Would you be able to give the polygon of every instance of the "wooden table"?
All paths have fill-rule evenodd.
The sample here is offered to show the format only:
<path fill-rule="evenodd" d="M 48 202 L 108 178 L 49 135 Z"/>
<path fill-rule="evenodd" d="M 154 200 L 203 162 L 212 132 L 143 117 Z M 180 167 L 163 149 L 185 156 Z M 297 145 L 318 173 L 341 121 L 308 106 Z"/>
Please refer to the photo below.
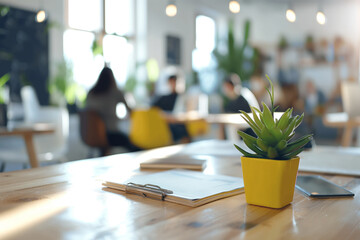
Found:
<path fill-rule="evenodd" d="M 226 127 L 225 131 L 226 131 L 227 138 L 232 140 L 239 139 L 237 132 L 239 130 L 243 130 L 249 127 L 248 123 L 242 118 L 241 113 L 224 113 L 203 115 L 195 111 L 183 113 L 173 114 L 166 114 L 165 117 L 168 123 L 189 123 L 201 120 L 203 120 L 210 124 L 217 124 L 219 127 L 219 139 L 225 139 L 224 128 Z M 277 120 L 282 116 L 283 112 L 275 112 L 274 116 Z M 252 117 L 252 114 L 249 115 Z"/>
<path fill-rule="evenodd" d="M 241 113 L 223 113 L 221 114 L 210 114 L 206 117 L 206 121 L 209 123 L 217 124 L 220 126 L 219 129 L 219 139 L 225 139 L 224 132 L 224 127 L 228 139 L 232 140 L 239 139 L 239 137 L 237 133 L 238 130 L 243 130 L 249 127 L 248 123 L 242 118 Z M 274 115 L 275 118 L 278 119 L 282 116 L 283 112 L 275 112 Z M 251 116 L 252 118 L 252 114 L 248 114 Z"/>
<path fill-rule="evenodd" d="M 360 179 L 356 177 L 331 175 L 323 175 L 328 179 L 354 192 L 355 198 L 312 200 L 295 190 L 293 203 L 282 209 L 272 209 L 245 204 L 245 194 L 238 195 L 210 203 L 197 208 L 193 208 L 134 195 L 116 194 L 103 191 L 99 179 L 100 175 L 113 173 L 126 177 L 136 174 L 150 173 L 138 170 L 140 157 L 165 155 L 180 152 L 186 154 L 208 154 L 208 167 L 203 171 L 207 174 L 224 174 L 232 176 L 241 176 L 240 155 L 234 155 L 234 151 L 224 146 L 232 147 L 230 142 L 211 140 L 208 141 L 170 147 L 143 152 L 123 154 L 44 167 L 0 174 L 0 239 L 170 239 L 340 239 L 358 239 L 360 235 Z"/>
<path fill-rule="evenodd" d="M 36 152 L 33 140 L 33 136 L 37 134 L 46 134 L 53 133 L 54 129 L 52 125 L 51 124 L 41 123 L 37 123 L 35 124 L 19 126 L 8 128 L 1 127 L 0 130 L 0 136 L 11 136 L 18 135 L 22 136 L 25 142 L 26 147 L 28 156 L 29 157 L 30 165 L 32 168 L 39 167 L 39 161 L 38 161 Z"/>
<path fill-rule="evenodd" d="M 360 127 L 360 117 L 357 117 L 349 118 L 348 114 L 344 112 L 340 112 L 342 113 L 332 113 L 326 114 L 323 118 L 323 122 L 325 126 L 337 128 L 344 128 L 344 132 L 342 138 L 342 146 L 345 147 L 350 146 L 352 141 L 353 133 L 354 128 L 359 127 Z"/>

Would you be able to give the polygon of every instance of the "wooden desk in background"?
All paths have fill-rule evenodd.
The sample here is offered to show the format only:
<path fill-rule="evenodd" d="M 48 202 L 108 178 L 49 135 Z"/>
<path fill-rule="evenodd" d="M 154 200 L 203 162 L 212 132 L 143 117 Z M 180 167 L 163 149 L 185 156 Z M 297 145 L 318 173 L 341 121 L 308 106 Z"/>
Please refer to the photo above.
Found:
<path fill-rule="evenodd" d="M 352 141 L 353 133 L 354 128 L 360 127 L 360 116 L 358 117 L 349 118 L 348 114 L 344 112 L 340 112 L 342 113 L 332 113 L 326 114 L 323 118 L 323 122 L 325 126 L 337 128 L 344 128 L 344 132 L 342 138 L 342 147 L 346 147 L 350 146 Z"/>
<path fill-rule="evenodd" d="M 282 209 L 270 209 L 246 204 L 244 193 L 194 208 L 128 194 L 116 194 L 102 191 L 100 181 L 96 180 L 103 174 L 116 174 L 127 178 L 133 175 L 151 173 L 139 170 L 139 161 L 145 157 L 160 156 L 177 153 L 190 154 L 208 154 L 208 163 L 204 173 L 209 174 L 222 174 L 232 176 L 242 176 L 240 154 L 236 152 L 231 142 L 214 140 L 185 144 L 141 152 L 115 155 L 101 158 L 80 161 L 46 167 L 0 174 L 0 239 L 176 239 L 340 239 L 357 239 L 360 235 L 360 181 L 358 177 L 332 175 L 326 174 L 324 177 L 354 192 L 355 198 L 321 199 L 311 199 L 295 190 L 293 203 Z"/>
<path fill-rule="evenodd" d="M 177 114 L 165 115 L 168 123 L 184 123 L 196 121 L 203 120 L 210 124 L 217 124 L 219 127 L 219 139 L 225 139 L 224 132 L 224 127 L 229 128 L 226 135 L 232 135 L 227 137 L 230 139 L 239 139 L 237 132 L 239 130 L 243 130 L 249 127 L 248 123 L 241 117 L 242 113 L 222 113 L 216 114 L 200 115 L 196 112 L 189 112 Z M 283 112 L 275 112 L 275 118 L 279 119 L 282 116 Z M 252 114 L 249 115 L 252 116 Z"/>
<path fill-rule="evenodd" d="M 34 168 L 39 166 L 39 161 L 38 161 L 36 152 L 33 140 L 33 136 L 37 134 L 49 134 L 54 132 L 54 128 L 51 124 L 41 123 L 37 123 L 31 125 L 17 126 L 13 128 L 9 128 L 1 127 L 0 130 L 0 136 L 16 136 L 14 135 L 22 136 L 25 142 L 27 153 L 29 158 L 30 164 L 31 167 Z"/>

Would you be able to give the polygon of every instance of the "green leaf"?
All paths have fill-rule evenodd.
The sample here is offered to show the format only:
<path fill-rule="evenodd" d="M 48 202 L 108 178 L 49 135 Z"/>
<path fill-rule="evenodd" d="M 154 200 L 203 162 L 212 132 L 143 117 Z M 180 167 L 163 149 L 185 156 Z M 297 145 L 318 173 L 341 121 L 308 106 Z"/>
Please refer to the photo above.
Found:
<path fill-rule="evenodd" d="M 252 143 L 256 143 L 256 141 L 257 139 L 250 135 L 246 133 L 239 130 L 237 133 L 239 134 L 237 135 L 240 135 L 243 139 L 247 139 L 248 141 Z"/>
<path fill-rule="evenodd" d="M 295 151 L 290 153 L 291 154 L 285 155 L 282 157 L 285 159 L 290 159 L 296 156 L 304 150 L 304 148 L 300 148 L 296 150 Z"/>
<path fill-rule="evenodd" d="M 255 107 L 251 107 L 253 115 L 253 117 L 255 121 L 255 122 L 260 129 L 261 130 L 264 126 L 264 125 L 260 120 L 256 113 Z"/>
<path fill-rule="evenodd" d="M 260 135 L 257 135 L 269 146 L 273 146 L 277 144 L 276 138 L 271 134 L 267 128 L 263 128 Z"/>
<path fill-rule="evenodd" d="M 312 136 L 313 135 L 309 134 L 295 141 L 288 144 L 287 148 L 286 148 L 280 152 L 281 155 L 285 155 L 289 154 L 293 151 L 304 146 L 311 140 Z"/>
<path fill-rule="evenodd" d="M 286 139 L 286 141 L 290 141 L 295 135 L 295 132 L 291 133 Z"/>
<path fill-rule="evenodd" d="M 295 118 L 291 118 L 290 121 L 290 122 L 285 132 L 284 133 L 284 137 L 287 138 L 293 131 L 296 123 L 296 119 Z"/>
<path fill-rule="evenodd" d="M 274 88 L 271 80 L 267 74 L 266 73 L 266 78 L 267 78 L 270 84 L 271 88 L 271 94 L 270 92 L 267 87 L 267 90 L 270 96 L 271 104 L 271 115 L 274 116 L 275 109 L 274 106 Z"/>
<path fill-rule="evenodd" d="M 278 123 L 277 126 L 279 129 L 284 130 L 288 124 L 289 120 L 291 116 L 292 108 L 291 109 L 287 109 L 284 113 L 280 118 Z"/>
<path fill-rule="evenodd" d="M 280 151 L 284 149 L 286 146 L 287 148 L 287 144 L 286 140 L 282 140 L 276 145 L 276 149 Z"/>
<path fill-rule="evenodd" d="M 304 113 L 297 119 L 295 127 L 296 128 L 300 125 L 303 120 L 304 116 Z"/>
<path fill-rule="evenodd" d="M 0 88 L 6 84 L 6 83 L 10 78 L 10 74 L 8 73 L 4 75 L 0 78 Z"/>
<path fill-rule="evenodd" d="M 249 148 L 250 149 L 255 152 L 255 153 L 264 157 L 266 157 L 267 156 L 267 152 L 261 150 L 256 144 L 256 141 L 255 143 L 249 142 L 245 139 L 244 138 L 244 142 Z"/>
<path fill-rule="evenodd" d="M 274 159 L 278 157 L 279 156 L 278 153 L 275 148 L 269 147 L 268 152 L 268 157 L 272 159 Z"/>
<path fill-rule="evenodd" d="M 256 134 L 259 135 L 261 131 L 259 127 L 256 124 L 251 118 L 248 113 L 245 112 L 241 110 L 239 111 L 242 113 L 241 117 L 245 120 Z"/>
<path fill-rule="evenodd" d="M 265 103 L 262 103 L 264 109 L 263 110 L 263 121 L 265 126 L 269 129 L 275 127 L 275 123 L 272 115 L 270 111 L 270 110 Z"/>
<path fill-rule="evenodd" d="M 272 136 L 273 135 L 275 138 L 277 142 L 278 140 L 278 142 L 282 140 L 283 138 L 283 132 L 278 128 L 270 128 L 272 129 L 268 129 Z"/>
<path fill-rule="evenodd" d="M 268 148 L 268 145 L 260 138 L 258 138 L 256 142 L 259 148 L 263 151 L 267 152 Z"/>
<path fill-rule="evenodd" d="M 234 143 L 235 148 L 240 152 L 246 157 L 260 158 L 263 156 L 259 155 L 250 153 L 244 150 L 240 147 L 235 144 Z"/>

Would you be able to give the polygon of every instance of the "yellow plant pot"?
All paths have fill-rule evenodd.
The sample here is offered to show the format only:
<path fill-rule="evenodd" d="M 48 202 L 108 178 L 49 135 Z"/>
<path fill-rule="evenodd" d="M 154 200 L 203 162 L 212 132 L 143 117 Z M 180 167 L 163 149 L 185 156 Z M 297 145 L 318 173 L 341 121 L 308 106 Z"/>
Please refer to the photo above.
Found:
<path fill-rule="evenodd" d="M 276 160 L 256 158 L 251 158 L 242 156 L 241 160 L 245 190 L 246 199 L 247 203 L 262 206 L 273 208 L 281 208 L 292 202 L 299 163 L 299 157 L 296 157 L 289 160 Z"/>

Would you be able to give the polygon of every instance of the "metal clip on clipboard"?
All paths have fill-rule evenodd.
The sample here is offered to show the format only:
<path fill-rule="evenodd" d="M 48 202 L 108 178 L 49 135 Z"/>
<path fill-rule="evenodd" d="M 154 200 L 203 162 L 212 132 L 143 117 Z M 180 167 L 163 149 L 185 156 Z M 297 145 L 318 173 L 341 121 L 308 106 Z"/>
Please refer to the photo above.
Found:
<path fill-rule="evenodd" d="M 140 185 L 142 184 L 136 184 L 131 182 L 126 185 L 125 192 L 144 196 L 145 197 L 162 200 L 163 202 L 168 193 L 169 194 L 171 194 L 174 192 L 173 191 L 165 189 L 162 188 L 156 185 L 150 184 Z"/>

